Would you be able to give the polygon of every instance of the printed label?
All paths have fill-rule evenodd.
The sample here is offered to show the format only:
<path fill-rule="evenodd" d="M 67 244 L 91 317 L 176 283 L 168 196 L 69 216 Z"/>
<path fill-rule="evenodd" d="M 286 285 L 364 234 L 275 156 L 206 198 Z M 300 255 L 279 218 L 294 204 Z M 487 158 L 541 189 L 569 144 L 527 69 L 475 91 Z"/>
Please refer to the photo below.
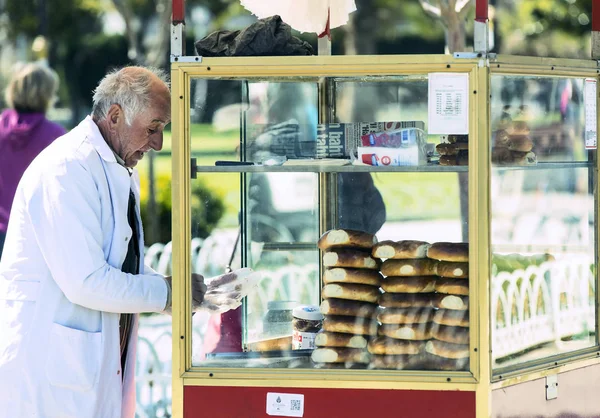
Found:
<path fill-rule="evenodd" d="M 469 75 L 465 73 L 430 73 L 428 77 L 428 134 L 468 134 L 469 126 L 469 116 L 468 112 L 469 98 Z"/>
<path fill-rule="evenodd" d="M 293 333 L 292 346 L 293 350 L 306 349 L 315 349 L 315 341 L 316 333 L 301 332 L 294 330 Z"/>
<path fill-rule="evenodd" d="M 585 149 L 596 149 L 597 145 L 597 113 L 596 109 L 597 93 L 596 79 L 586 79 L 585 82 L 584 92 L 585 112 Z"/>
<path fill-rule="evenodd" d="M 267 392 L 266 407 L 266 413 L 271 416 L 296 417 L 303 417 L 304 409 L 304 394 L 275 393 Z"/>

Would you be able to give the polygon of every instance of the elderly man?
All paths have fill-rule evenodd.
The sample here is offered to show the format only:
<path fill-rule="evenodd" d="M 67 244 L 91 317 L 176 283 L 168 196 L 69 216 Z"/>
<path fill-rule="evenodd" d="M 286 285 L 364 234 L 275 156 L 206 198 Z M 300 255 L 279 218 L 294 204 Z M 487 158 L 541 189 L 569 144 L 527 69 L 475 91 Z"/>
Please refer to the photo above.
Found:
<path fill-rule="evenodd" d="M 147 151 L 162 149 L 164 126 L 170 122 L 170 90 L 161 72 L 140 67 L 127 67 L 107 75 L 96 88 L 92 114 L 70 132 L 56 140 L 37 157 L 26 171 L 16 191 L 0 268 L 0 416 L 54 418 L 133 418 L 135 406 L 134 373 L 138 312 L 167 312 L 170 308 L 170 280 L 154 272 L 143 264 L 143 236 L 139 214 L 138 180 L 133 169 Z M 193 305 L 197 307 L 202 303 L 206 288 L 200 275 L 192 277 Z"/>

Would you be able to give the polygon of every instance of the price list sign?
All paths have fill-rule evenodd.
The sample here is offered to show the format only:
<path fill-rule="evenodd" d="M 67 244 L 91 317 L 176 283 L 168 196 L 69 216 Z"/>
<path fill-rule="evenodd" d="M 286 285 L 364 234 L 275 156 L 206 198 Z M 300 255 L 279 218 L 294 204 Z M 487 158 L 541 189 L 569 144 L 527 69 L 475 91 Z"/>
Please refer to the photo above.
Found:
<path fill-rule="evenodd" d="M 585 149 L 596 149 L 597 145 L 597 84 L 595 79 L 586 79 L 585 82 L 584 92 L 585 108 Z"/>
<path fill-rule="evenodd" d="M 430 73 L 428 79 L 428 134 L 468 134 L 468 126 L 469 120 L 468 115 L 469 83 L 468 74 L 456 73 Z"/>

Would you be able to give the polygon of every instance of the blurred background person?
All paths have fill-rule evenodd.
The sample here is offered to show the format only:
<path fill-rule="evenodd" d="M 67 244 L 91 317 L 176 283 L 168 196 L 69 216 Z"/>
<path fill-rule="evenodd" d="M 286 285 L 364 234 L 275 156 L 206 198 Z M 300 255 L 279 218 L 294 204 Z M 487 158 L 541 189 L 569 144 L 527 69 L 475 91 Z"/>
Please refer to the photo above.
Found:
<path fill-rule="evenodd" d="M 43 63 L 29 63 L 27 64 L 18 64 L 16 70 L 5 91 L 5 99 L 9 108 L 0 113 L 0 258 L 2 253 L 11 208 L 15 192 L 22 174 L 36 156 L 54 140 L 65 133 L 65 129 L 60 125 L 50 121 L 46 117 L 46 113 L 53 103 L 59 84 L 57 74 Z"/>

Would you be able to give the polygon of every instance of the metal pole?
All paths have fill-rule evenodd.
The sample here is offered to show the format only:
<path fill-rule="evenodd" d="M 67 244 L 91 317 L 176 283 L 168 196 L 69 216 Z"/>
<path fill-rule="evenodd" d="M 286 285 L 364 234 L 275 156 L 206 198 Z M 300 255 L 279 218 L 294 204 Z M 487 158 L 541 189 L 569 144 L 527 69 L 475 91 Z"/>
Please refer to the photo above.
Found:
<path fill-rule="evenodd" d="M 474 52 L 485 53 L 489 52 L 489 27 L 488 4 L 488 0 L 476 0 L 476 15 L 474 25 Z"/>
<path fill-rule="evenodd" d="M 335 228 L 337 221 L 337 184 L 338 178 L 336 173 L 318 173 L 319 189 L 319 235 L 330 229 Z M 333 122 L 331 108 L 334 104 L 335 98 L 331 96 L 331 89 L 333 80 L 323 76 L 318 82 L 319 118 L 319 123 L 329 123 Z M 328 16 L 325 31 L 318 35 L 318 56 L 331 56 L 330 16 L 328 12 Z M 319 279 L 323 275 L 325 268 L 322 263 L 322 258 L 320 253 L 319 260 Z M 321 289 L 323 283 L 319 280 L 319 289 Z M 319 290 L 319 304 L 321 300 L 321 293 Z"/>
<path fill-rule="evenodd" d="M 185 0 L 172 0 L 172 11 L 171 34 L 171 58 L 177 57 L 185 55 Z"/>
<path fill-rule="evenodd" d="M 330 12 L 328 8 L 328 16 L 325 29 L 323 33 L 318 36 L 318 55 L 331 56 L 331 43 L 330 20 Z"/>
<path fill-rule="evenodd" d="M 189 225 L 189 211 L 184 210 L 182 215 L 181 202 L 173 202 L 172 208 L 178 208 L 178 212 L 173 211 L 172 224 L 183 223 L 176 227 L 183 227 L 180 231 L 172 230 L 172 237 L 179 237 L 177 240 L 173 239 L 173 276 L 172 299 L 173 303 L 172 330 L 172 357 L 171 366 L 172 382 L 171 387 L 172 397 L 171 406 L 172 418 L 184 418 L 184 385 L 182 374 L 187 368 L 188 360 L 192 360 L 187 348 L 191 347 L 191 343 L 186 338 L 191 337 L 191 333 L 183 340 L 184 333 L 188 330 L 185 317 L 180 313 L 186 309 L 185 303 L 181 304 L 182 299 L 187 299 L 184 295 L 186 287 L 180 276 L 186 277 L 190 266 L 181 265 L 182 252 L 186 253 L 184 260 L 190 261 L 189 243 L 182 242 L 181 237 L 189 237 L 190 232 Z M 185 55 L 185 0 L 172 0 L 172 14 L 170 43 L 171 55 L 171 63 L 177 57 Z M 173 123 L 172 148 L 175 152 L 172 157 L 178 162 L 186 158 L 186 151 L 176 144 L 179 133 L 184 131 L 184 126 L 177 126 L 180 120 L 174 119 Z M 172 194 L 177 198 L 181 198 L 180 192 L 187 187 L 175 187 L 181 179 L 176 177 L 181 174 L 173 165 Z M 181 77 L 177 77 L 179 82 L 174 84 L 176 89 L 175 94 L 182 94 Z M 176 96 L 171 99 L 174 103 Z M 188 358 L 184 357 L 188 352 Z"/>

